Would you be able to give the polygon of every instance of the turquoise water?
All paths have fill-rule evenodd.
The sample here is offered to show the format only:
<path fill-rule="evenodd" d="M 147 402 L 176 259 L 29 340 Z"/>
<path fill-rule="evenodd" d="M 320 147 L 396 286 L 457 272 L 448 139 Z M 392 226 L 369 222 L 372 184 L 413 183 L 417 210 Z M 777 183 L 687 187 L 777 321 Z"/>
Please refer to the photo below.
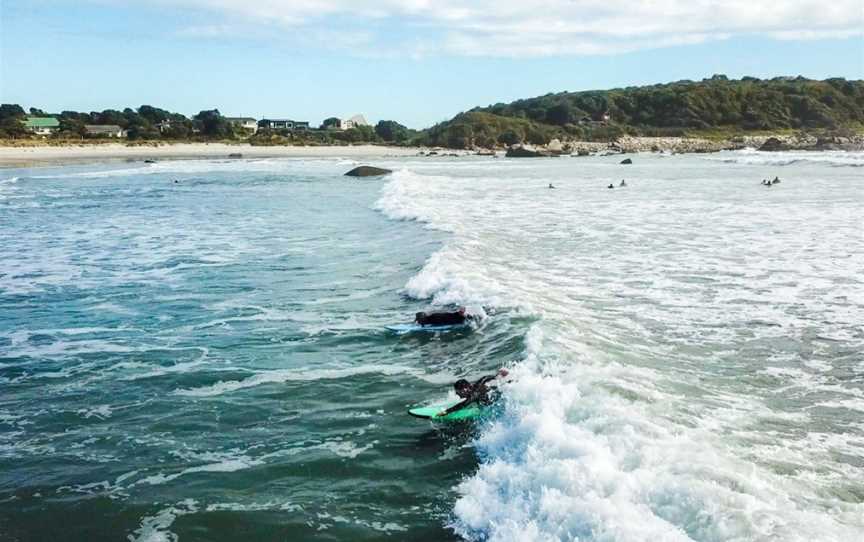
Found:
<path fill-rule="evenodd" d="M 9 540 L 574 540 L 860 540 L 864 532 L 864 214 L 861 154 L 742 152 L 700 156 L 636 155 L 634 166 L 618 166 L 616 157 L 524 161 L 486 158 L 376 159 L 397 172 L 386 179 L 348 180 L 340 175 L 355 163 L 347 160 L 176 161 L 3 170 L 0 177 L 0 535 Z M 513 370 L 500 415 L 484 424 L 441 428 L 405 415 L 407 407 L 441 401 L 456 378 L 475 378 L 504 364 Z M 432 305 L 463 304 L 483 318 L 477 330 L 462 333 L 396 336 L 382 329 Z M 766 189 L 758 181 L 776 174 L 784 183 Z M 628 188 L 605 189 L 625 175 Z"/>

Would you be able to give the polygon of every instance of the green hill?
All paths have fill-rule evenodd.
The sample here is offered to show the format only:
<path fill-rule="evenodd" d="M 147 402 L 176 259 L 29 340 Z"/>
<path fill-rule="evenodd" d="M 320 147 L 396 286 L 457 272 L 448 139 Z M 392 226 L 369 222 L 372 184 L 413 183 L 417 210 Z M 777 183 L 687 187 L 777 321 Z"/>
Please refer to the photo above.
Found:
<path fill-rule="evenodd" d="M 754 132 L 799 130 L 830 131 L 845 129 L 860 130 L 864 123 L 864 81 L 835 78 L 822 81 L 785 77 L 763 80 L 746 77 L 740 80 L 730 80 L 720 74 L 709 79 L 598 91 L 562 92 L 474 109 L 424 131 L 416 143 L 461 148 L 520 142 L 542 144 L 555 137 L 568 139 L 609 140 L 625 134 L 653 136 L 694 136 L 719 133 L 728 134 Z"/>

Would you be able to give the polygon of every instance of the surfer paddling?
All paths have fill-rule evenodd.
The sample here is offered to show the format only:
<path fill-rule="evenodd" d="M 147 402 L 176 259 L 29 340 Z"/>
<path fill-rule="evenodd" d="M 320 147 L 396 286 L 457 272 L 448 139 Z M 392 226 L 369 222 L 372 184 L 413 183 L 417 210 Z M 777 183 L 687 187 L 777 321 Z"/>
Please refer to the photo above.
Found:
<path fill-rule="evenodd" d="M 450 312 L 446 311 L 426 313 L 427 312 L 418 312 L 415 316 L 415 323 L 424 326 L 437 326 L 464 325 L 470 317 L 466 312 L 466 308 L 462 307 L 456 311 Z"/>
<path fill-rule="evenodd" d="M 500 378 L 506 378 L 510 373 L 502 367 L 496 374 L 484 376 L 472 384 L 469 380 L 461 379 L 454 384 L 455 393 L 463 400 L 441 412 L 437 416 L 445 416 L 475 403 L 482 405 L 490 405 L 497 399 L 499 392 L 495 389 L 498 384 L 496 380 Z"/>

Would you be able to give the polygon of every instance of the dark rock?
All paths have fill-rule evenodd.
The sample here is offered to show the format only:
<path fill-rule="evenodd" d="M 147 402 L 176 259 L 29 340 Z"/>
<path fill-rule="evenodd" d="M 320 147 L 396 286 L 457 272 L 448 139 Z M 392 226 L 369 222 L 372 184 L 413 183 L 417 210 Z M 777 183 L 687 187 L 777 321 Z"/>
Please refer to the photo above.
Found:
<path fill-rule="evenodd" d="M 760 151 L 767 151 L 772 152 L 789 150 L 791 147 L 778 139 L 774 137 L 770 137 L 759 148 Z"/>
<path fill-rule="evenodd" d="M 627 158 L 620 162 L 620 164 L 628 165 L 633 163 L 632 160 L 633 159 Z"/>
<path fill-rule="evenodd" d="M 370 166 L 359 166 L 344 174 L 347 176 L 358 177 L 368 177 L 385 175 L 393 172 L 392 170 Z"/>
<path fill-rule="evenodd" d="M 581 156 L 579 157 L 585 156 L 589 156 L 590 154 L 590 152 L 586 149 L 579 149 L 577 152 L 577 156 Z"/>
<path fill-rule="evenodd" d="M 547 157 L 551 156 L 551 153 L 543 151 L 533 149 L 521 146 L 516 146 L 508 149 L 505 156 L 508 157 Z"/>
<path fill-rule="evenodd" d="M 238 159 L 243 157 L 242 153 L 232 153 L 228 155 L 228 158 L 234 159 Z"/>

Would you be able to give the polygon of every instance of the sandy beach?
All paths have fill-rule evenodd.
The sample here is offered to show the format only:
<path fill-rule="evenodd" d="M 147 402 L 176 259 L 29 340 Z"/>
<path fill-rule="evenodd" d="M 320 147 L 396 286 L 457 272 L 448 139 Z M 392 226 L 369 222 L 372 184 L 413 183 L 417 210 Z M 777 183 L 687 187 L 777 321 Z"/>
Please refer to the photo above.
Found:
<path fill-rule="evenodd" d="M 155 146 L 128 146 L 121 144 L 59 146 L 0 147 L 0 167 L 21 167 L 82 162 L 141 159 L 169 159 L 226 158 L 233 154 L 241 154 L 243 158 L 288 157 L 326 157 L 330 156 L 353 157 L 372 157 L 412 155 L 417 153 L 417 149 L 411 148 L 369 145 L 308 147 L 300 146 L 253 146 L 246 144 L 201 143 L 180 143 Z"/>

